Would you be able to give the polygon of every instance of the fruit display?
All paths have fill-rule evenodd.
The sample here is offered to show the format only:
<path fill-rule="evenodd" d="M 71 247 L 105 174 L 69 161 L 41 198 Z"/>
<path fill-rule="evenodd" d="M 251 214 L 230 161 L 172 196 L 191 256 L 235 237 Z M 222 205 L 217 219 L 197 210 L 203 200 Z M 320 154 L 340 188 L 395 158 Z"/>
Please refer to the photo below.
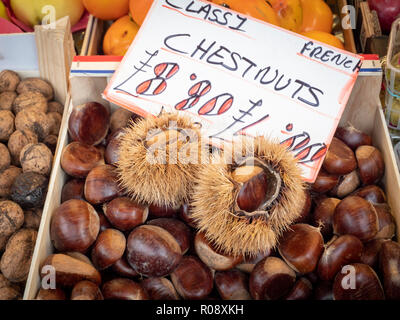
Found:
<path fill-rule="evenodd" d="M 62 117 L 63 106 L 54 100 L 53 88 L 47 81 L 37 78 L 20 79 L 18 74 L 10 70 L 2 70 L 0 74 L 0 215 L 0 300 L 21 299 L 28 275 L 42 214 L 42 209 L 45 201 L 49 179 L 53 164 L 53 159 Z"/>
<path fill-rule="evenodd" d="M 323 165 L 323 169 L 314 184 L 304 185 L 304 197 L 285 204 L 298 214 L 287 222 L 290 226 L 276 233 L 277 241 L 264 250 L 249 252 L 239 250 L 228 252 L 210 237 L 200 225 L 215 225 L 221 238 L 225 237 L 240 247 L 244 247 L 234 239 L 234 230 L 224 236 L 221 225 L 226 217 L 218 216 L 218 195 L 212 196 L 214 187 L 209 187 L 209 194 L 198 194 L 215 209 L 215 221 L 206 221 L 200 216 L 201 201 L 191 198 L 196 192 L 196 186 L 179 189 L 169 189 L 174 183 L 167 177 L 143 166 L 140 155 L 146 152 L 140 146 L 164 141 L 162 135 L 156 134 L 145 140 L 146 128 L 163 128 L 162 122 L 172 115 L 163 114 L 153 119 L 143 119 L 123 109 L 111 110 L 103 104 L 88 102 L 73 109 L 68 122 L 69 142 L 62 151 L 61 166 L 69 177 L 62 189 L 62 204 L 52 213 L 50 225 L 50 239 L 57 251 L 40 261 L 40 266 L 51 266 L 55 269 L 57 289 L 47 290 L 41 288 L 36 295 L 37 300 L 185 300 L 200 299 L 245 300 L 367 300 L 398 299 L 399 286 L 396 280 L 400 275 L 400 245 L 393 240 L 396 232 L 394 222 L 384 189 L 380 185 L 386 167 L 380 152 L 373 144 L 370 136 L 348 125 L 338 128 Z M 240 181 L 241 190 L 237 193 L 237 210 L 249 216 L 246 221 L 249 226 L 264 219 L 261 214 L 250 217 L 251 211 L 261 212 L 266 198 L 274 199 L 267 191 L 261 188 L 261 202 L 253 198 L 262 175 L 256 160 L 252 170 L 246 162 L 230 175 Z M 202 178 L 196 183 L 204 183 L 204 193 L 212 180 L 222 187 L 211 168 L 204 166 L 196 169 Z M 354 272 L 355 289 L 342 286 L 350 273 Z M 110 160 L 106 155 L 110 146 L 115 157 Z M 152 171 L 153 175 L 142 177 L 136 166 L 142 170 L 142 174 Z M 99 120 L 85 124 L 88 115 Z M 169 131 L 166 137 L 172 144 L 174 135 Z M 158 179 L 162 187 L 152 184 L 151 179 Z M 178 165 L 171 172 L 186 170 Z M 231 228 L 239 228 L 238 222 L 231 222 Z M 181 122 L 179 126 L 190 126 L 190 122 Z"/>

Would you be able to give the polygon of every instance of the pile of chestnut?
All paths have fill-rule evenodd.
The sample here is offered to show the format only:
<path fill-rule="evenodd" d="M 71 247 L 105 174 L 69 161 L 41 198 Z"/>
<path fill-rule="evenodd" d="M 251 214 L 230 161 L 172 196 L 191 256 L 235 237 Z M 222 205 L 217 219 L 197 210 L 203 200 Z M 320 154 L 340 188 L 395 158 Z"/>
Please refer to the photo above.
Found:
<path fill-rule="evenodd" d="M 232 257 L 217 250 L 196 227 L 190 216 L 190 206 L 186 204 L 176 208 L 137 203 L 128 197 L 118 184 L 115 165 L 118 160 L 118 141 L 124 133 L 124 128 L 135 116 L 122 108 L 111 114 L 107 107 L 95 102 L 90 102 L 75 108 L 69 120 L 69 133 L 72 142 L 62 151 L 61 167 L 70 177 L 62 191 L 62 203 L 52 216 L 50 232 L 55 251 L 42 262 L 41 271 L 44 278 L 48 273 L 46 266 L 53 266 L 56 276 L 56 289 L 40 289 L 36 299 L 102 300 L 109 299 L 144 300 L 213 299 L 236 300 L 263 299 L 275 300 L 334 299 L 400 299 L 400 245 L 390 239 L 395 235 L 394 222 L 383 190 L 377 184 L 384 173 L 384 163 L 380 152 L 371 145 L 371 137 L 351 128 L 341 128 L 337 131 L 317 181 L 310 186 L 301 216 L 282 237 L 276 250 L 261 253 L 251 257 Z"/>

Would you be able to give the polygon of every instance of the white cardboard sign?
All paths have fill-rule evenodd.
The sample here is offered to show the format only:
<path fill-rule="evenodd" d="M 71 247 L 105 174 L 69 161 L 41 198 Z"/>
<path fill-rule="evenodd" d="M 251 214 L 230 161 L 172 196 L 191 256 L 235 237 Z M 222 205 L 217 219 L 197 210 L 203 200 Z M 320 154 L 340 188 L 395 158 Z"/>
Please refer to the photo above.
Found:
<path fill-rule="evenodd" d="M 298 159 L 306 181 L 311 182 L 315 180 L 357 77 L 362 61 L 361 57 L 306 38 L 302 36 L 202 0 L 155 0 L 153 5 L 128 52 L 111 80 L 104 93 L 106 99 L 142 115 L 158 115 L 163 107 L 168 111 L 177 110 L 188 114 L 201 124 L 203 133 L 215 143 L 233 139 L 239 135 L 263 135 L 276 138 L 293 151 Z"/>

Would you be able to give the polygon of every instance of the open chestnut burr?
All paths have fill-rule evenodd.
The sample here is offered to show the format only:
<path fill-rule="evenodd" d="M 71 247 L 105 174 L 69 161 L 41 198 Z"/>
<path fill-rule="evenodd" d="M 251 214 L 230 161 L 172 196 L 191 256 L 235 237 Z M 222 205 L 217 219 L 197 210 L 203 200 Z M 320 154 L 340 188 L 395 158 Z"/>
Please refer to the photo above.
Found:
<path fill-rule="evenodd" d="M 226 147 L 223 152 L 215 153 L 212 164 L 204 167 L 198 173 L 198 178 L 193 190 L 191 206 L 191 216 L 199 229 L 218 251 L 231 256 L 255 255 L 275 247 L 277 240 L 284 230 L 300 216 L 304 206 L 306 196 L 304 183 L 301 177 L 301 173 L 293 154 L 284 146 L 263 137 L 252 139 L 244 138 L 233 143 L 231 148 Z"/>

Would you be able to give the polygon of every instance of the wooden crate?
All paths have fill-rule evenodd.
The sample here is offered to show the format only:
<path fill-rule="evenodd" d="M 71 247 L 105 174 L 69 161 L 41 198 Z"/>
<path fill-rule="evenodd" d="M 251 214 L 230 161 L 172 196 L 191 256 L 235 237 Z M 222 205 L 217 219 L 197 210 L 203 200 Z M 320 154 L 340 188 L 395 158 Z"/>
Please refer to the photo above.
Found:
<path fill-rule="evenodd" d="M 376 75 L 361 75 L 357 80 L 346 110 L 341 120 L 341 124 L 351 123 L 356 127 L 370 134 L 373 138 L 373 143 L 382 151 L 386 166 L 386 171 L 383 180 L 387 193 L 388 201 L 392 208 L 397 224 L 397 230 L 400 230 L 400 199 L 398 195 L 400 188 L 400 176 L 398 171 L 394 154 L 379 99 L 379 94 L 381 83 L 381 74 Z M 66 122 L 60 131 L 60 146 L 55 157 L 53 173 L 50 180 L 50 187 L 47 201 L 41 224 L 25 293 L 24 299 L 34 299 L 40 287 L 40 265 L 48 255 L 54 252 L 50 237 L 50 221 L 55 210 L 60 204 L 62 188 L 68 178 L 60 166 L 62 148 L 70 142 Z M 71 98 L 69 102 L 67 115 L 71 113 L 74 107 L 91 100 L 109 104 L 100 96 L 107 84 L 107 76 L 85 77 L 71 77 Z M 116 105 L 110 108 L 115 109 Z"/>

